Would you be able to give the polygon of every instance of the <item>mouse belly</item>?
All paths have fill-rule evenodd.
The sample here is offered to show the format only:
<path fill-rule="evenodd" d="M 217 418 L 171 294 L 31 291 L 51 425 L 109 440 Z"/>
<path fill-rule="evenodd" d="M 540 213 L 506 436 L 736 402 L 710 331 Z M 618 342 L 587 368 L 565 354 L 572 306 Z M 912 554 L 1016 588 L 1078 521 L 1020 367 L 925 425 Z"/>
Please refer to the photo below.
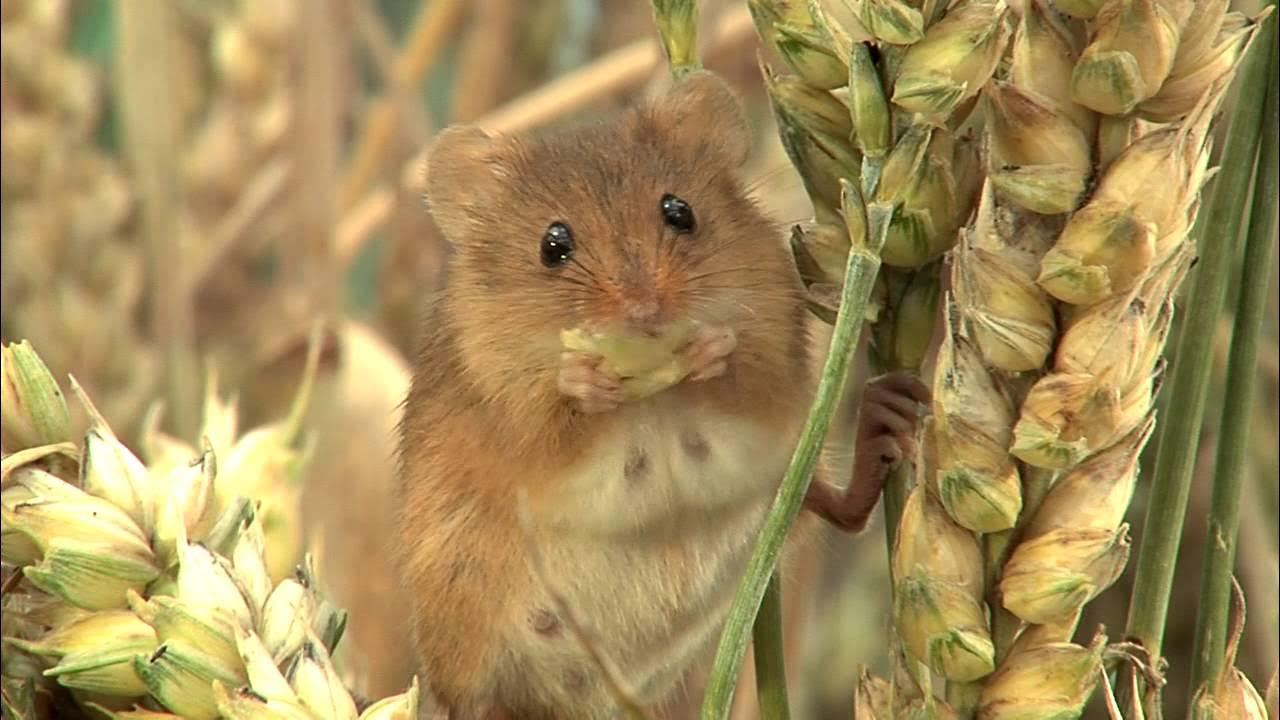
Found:
<path fill-rule="evenodd" d="M 587 459 L 568 469 L 554 493 L 537 498 L 534 505 L 539 544 L 551 584 L 643 703 L 659 702 L 690 666 L 708 655 L 718 641 L 720 629 L 766 513 L 792 453 L 794 432 L 737 418 L 651 409 L 631 409 L 616 433 L 596 443 Z M 509 640 L 514 671 L 529 674 L 527 684 L 548 695 L 535 701 L 573 709 L 576 717 L 609 717 L 613 703 L 596 667 L 561 619 L 539 582 L 530 602 L 515 604 L 527 616 L 507 627 L 518 629 Z"/>

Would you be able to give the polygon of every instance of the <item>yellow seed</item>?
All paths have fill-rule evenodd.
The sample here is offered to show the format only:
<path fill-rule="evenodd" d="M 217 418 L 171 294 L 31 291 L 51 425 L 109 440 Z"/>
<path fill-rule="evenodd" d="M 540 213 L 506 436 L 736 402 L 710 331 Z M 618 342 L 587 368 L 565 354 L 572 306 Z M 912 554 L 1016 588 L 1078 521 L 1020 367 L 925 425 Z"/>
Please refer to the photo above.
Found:
<path fill-rule="evenodd" d="M 842 281 L 850 247 L 848 231 L 842 226 L 823 223 L 803 223 L 793 227 L 791 235 L 791 244 L 800 266 L 801 276 L 807 284 L 820 283 L 837 284 Z"/>
<path fill-rule="evenodd" d="M 895 619 L 905 646 L 918 659 L 949 680 L 968 682 L 984 677 L 994 669 L 994 649 L 981 604 L 955 586 L 917 572 L 898 580 L 895 596 Z"/>
<path fill-rule="evenodd" d="M 1028 0 L 1013 40 L 1010 74 L 1011 81 L 1018 89 L 1035 97 L 1071 118 L 1086 139 L 1093 137 L 1096 125 L 1096 115 L 1090 110 L 1076 103 L 1071 96 L 1071 79 L 1077 57 L 1068 31 L 1045 6 L 1044 0 Z M 1055 7 L 1062 8 L 1062 3 L 1056 2 Z"/>
<path fill-rule="evenodd" d="M 791 69 L 807 83 L 816 88 L 829 89 L 844 85 L 847 71 L 842 61 L 832 53 L 831 42 L 826 27 L 815 21 L 804 0 L 749 0 L 748 7 L 761 38 L 774 48 Z"/>
<path fill-rule="evenodd" d="M 854 703 L 854 720 L 888 720 L 892 717 L 890 704 L 891 686 L 886 680 L 871 674 L 865 666 L 860 666 L 859 675 L 855 690 Z"/>
<path fill-rule="evenodd" d="M 112 434 L 109 428 L 99 425 L 90 429 L 85 440 L 81 463 L 81 484 L 86 491 L 111 503 L 127 513 L 145 534 L 149 534 L 153 528 L 155 507 L 154 497 L 156 493 L 147 470 L 140 460 Z"/>
<path fill-rule="evenodd" d="M 129 593 L 129 606 L 140 618 L 154 629 L 159 642 L 169 647 L 198 652 L 218 676 L 243 677 L 244 671 L 235 643 L 235 629 L 240 626 L 234 617 L 220 608 L 199 605 L 173 597 L 158 595 L 146 600 L 136 593 Z"/>
<path fill-rule="evenodd" d="M 232 675 L 221 675 L 219 666 L 210 663 L 203 653 L 184 646 L 171 646 L 163 644 L 150 656 L 140 656 L 134 659 L 135 670 L 143 680 L 153 697 L 166 708 L 189 720 L 214 720 L 220 716 L 212 685 L 215 680 L 234 687 L 243 683 L 245 678 Z"/>
<path fill-rule="evenodd" d="M 1127 524 L 1116 530 L 1066 527 L 1054 529 L 1018 545 L 1003 568 L 1000 584 L 1002 601 L 1005 608 L 1024 621 L 1035 624 L 1060 623 L 1070 619 L 1086 604 L 1111 585 L 1123 571 L 1128 560 L 1130 547 Z"/>
<path fill-rule="evenodd" d="M 787 23 L 775 23 L 774 45 L 785 62 L 807 83 L 817 88 L 832 89 L 846 85 L 847 70 L 843 62 L 831 53 L 830 40 L 819 28 L 800 26 Z"/>
<path fill-rule="evenodd" d="M 949 131 L 917 123 L 908 130 L 887 157 L 874 202 L 877 207 L 877 222 L 869 223 L 874 233 L 883 214 L 888 216 L 888 229 L 881 252 L 883 263 L 894 267 L 917 268 L 940 256 L 954 244 L 961 219 L 957 182 L 952 163 L 956 152 L 956 145 Z"/>
<path fill-rule="evenodd" d="M 1132 431 L 1120 442 L 1095 455 L 1066 474 L 1057 481 L 1024 531 L 1024 538 L 1035 538 L 1056 528 L 1096 528 L 1110 531 L 1117 528 L 1125 516 L 1136 483 L 1138 458 L 1154 426 L 1154 420 L 1149 417 L 1146 423 Z"/>
<path fill-rule="evenodd" d="M 297 695 L 301 705 L 320 717 L 336 720 L 356 720 L 358 714 L 354 702 L 334 669 L 327 650 L 316 636 L 309 632 L 297 659 L 292 665 L 289 672 L 290 684 Z"/>
<path fill-rule="evenodd" d="M 1089 140 L 1068 116 L 1009 83 L 993 82 L 987 86 L 986 95 L 991 105 L 991 171 L 993 184 L 1020 205 L 1029 210 L 1047 214 L 1063 213 L 1074 209 L 1085 188 L 1092 166 L 1092 154 Z"/>
<path fill-rule="evenodd" d="M 1033 718 L 1070 718 L 1079 717 L 1100 676 L 1101 657 L 1106 645 L 1106 638 L 1100 631 L 1088 648 L 1070 643 L 1052 643 L 1029 648 L 1015 655 L 1010 655 L 984 684 L 976 717 L 980 720 L 1029 720 Z"/>
<path fill-rule="evenodd" d="M 1075 68 L 1072 81 L 1073 99 L 1078 103 L 1103 114 L 1120 115 L 1127 113 L 1142 101 L 1156 94 L 1171 70 L 1179 38 L 1178 22 L 1158 0 L 1109 0 L 1097 14 L 1093 41 L 1083 52 Z"/>
<path fill-rule="evenodd" d="M 1028 229 L 1006 240 L 1008 223 L 999 222 L 995 195 L 988 186 L 982 196 L 977 216 L 971 229 L 962 235 L 953 263 L 952 284 L 956 304 L 985 360 L 994 367 L 1011 372 L 1019 372 L 1041 368 L 1058 334 L 1055 315 L 1047 295 L 1027 274 L 1028 266 L 1037 260 L 1012 245 L 1012 241 L 1024 241 L 1034 234 Z"/>
<path fill-rule="evenodd" d="M 874 38 L 882 42 L 897 45 L 908 45 L 920 41 L 924 36 L 924 20 L 920 11 L 909 3 L 898 0 L 851 0 L 856 6 L 855 11 L 860 22 Z"/>
<path fill-rule="evenodd" d="M 1131 205 L 1102 199 L 1095 195 L 1094 199 L 1071 217 L 1056 246 L 1045 255 L 1038 283 L 1050 294 L 1064 302 L 1080 305 L 1093 304 L 1132 287 L 1157 260 L 1157 243 L 1160 228 L 1154 223 L 1139 216 Z"/>
<path fill-rule="evenodd" d="M 856 43 L 849 52 L 848 100 L 849 112 L 853 122 L 855 144 L 867 157 L 880 157 L 886 154 L 892 145 L 892 130 L 889 108 L 877 70 L 871 60 L 868 46 L 863 43 Z"/>
<path fill-rule="evenodd" d="M 898 298 L 894 311 L 895 316 L 889 358 L 894 367 L 917 368 L 922 365 L 931 345 L 936 315 L 941 294 L 940 281 L 937 273 L 927 272 L 909 273 L 906 287 Z"/>
<path fill-rule="evenodd" d="M 61 391 L 46 365 L 27 340 L 6 344 L 0 350 L 0 413 L 3 421 L 5 449 L 10 452 L 34 446 L 53 444 L 70 440 L 70 422 L 67 407 Z M 7 119 L 4 133 L 8 135 L 9 128 Z"/>
<path fill-rule="evenodd" d="M 908 111 L 921 114 L 935 124 L 942 124 L 963 101 L 976 95 L 993 73 L 1009 38 L 1008 7 L 1004 0 L 965 0 L 951 6 L 941 20 L 929 28 L 923 39 L 908 49 L 894 84 L 893 101 Z"/>
<path fill-rule="evenodd" d="M 822 222 L 833 222 L 838 217 L 841 205 L 840 182 L 841 178 L 858 178 L 860 174 L 860 162 L 849 138 L 850 123 L 847 110 L 827 94 L 833 106 L 812 98 L 800 117 L 795 114 L 795 103 L 775 91 L 775 87 L 786 87 L 786 79 L 779 78 L 766 66 L 761 66 L 783 146 L 799 174 L 810 197 L 814 202 L 817 219 Z M 833 128 L 839 128 L 842 134 L 827 132 Z M 814 121 L 818 116 L 822 118 L 821 122 Z"/>
<path fill-rule="evenodd" d="M 892 564 L 895 577 L 906 577 L 914 572 L 926 575 L 931 581 L 955 588 L 957 592 L 976 601 L 982 597 L 982 561 L 980 548 L 974 535 L 952 521 L 938 502 L 917 486 L 909 496 L 904 506 L 892 558 Z"/>
<path fill-rule="evenodd" d="M 952 517 L 961 525 L 976 532 L 993 532 L 1012 528 L 1022 507 L 1021 482 L 1017 468 L 1009 459 L 1006 448 L 985 438 L 981 430 L 960 419 L 948 422 L 948 432 L 940 433 L 937 439 L 938 468 L 937 473 L 938 491 L 942 503 Z"/>
<path fill-rule="evenodd" d="M 297 697 L 264 644 L 255 633 L 236 627 L 236 646 L 246 670 L 249 684 L 255 693 L 268 700 L 297 703 Z"/>

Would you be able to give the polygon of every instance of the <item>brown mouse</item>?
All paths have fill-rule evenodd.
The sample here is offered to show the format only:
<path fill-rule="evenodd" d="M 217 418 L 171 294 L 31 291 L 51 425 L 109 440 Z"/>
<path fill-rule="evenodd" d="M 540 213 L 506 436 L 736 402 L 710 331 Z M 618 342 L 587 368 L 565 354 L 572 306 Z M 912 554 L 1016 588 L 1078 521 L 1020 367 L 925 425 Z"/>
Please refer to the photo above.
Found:
<path fill-rule="evenodd" d="M 750 135 L 737 99 L 717 76 L 697 71 L 665 94 L 606 120 L 528 136 L 491 136 L 475 128 L 450 128 L 437 137 L 428 160 L 428 202 L 433 218 L 454 248 L 446 288 L 432 303 L 401 425 L 399 529 L 404 583 L 412 602 L 415 642 L 426 684 L 454 718 L 608 718 L 618 712 L 601 673 L 555 611 L 547 585 L 552 585 L 643 703 L 661 703 L 688 667 L 709 657 L 762 522 L 784 473 L 813 398 L 803 290 L 779 228 L 750 200 L 735 172 L 746 156 Z M 885 468 L 909 450 L 917 403 L 928 395 L 919 380 L 891 374 L 864 391 L 855 476 L 847 492 L 816 476 L 805 507 L 845 529 L 860 530 L 880 494 Z M 644 400 L 624 401 L 618 380 L 596 356 L 562 350 L 559 332 L 586 324 L 610 324 L 644 335 L 691 318 L 702 324 L 681 352 L 694 370 L 684 381 Z M 530 532 L 542 558 L 540 574 L 529 563 Z M 519 520 L 517 497 L 526 497 L 532 531 Z"/>

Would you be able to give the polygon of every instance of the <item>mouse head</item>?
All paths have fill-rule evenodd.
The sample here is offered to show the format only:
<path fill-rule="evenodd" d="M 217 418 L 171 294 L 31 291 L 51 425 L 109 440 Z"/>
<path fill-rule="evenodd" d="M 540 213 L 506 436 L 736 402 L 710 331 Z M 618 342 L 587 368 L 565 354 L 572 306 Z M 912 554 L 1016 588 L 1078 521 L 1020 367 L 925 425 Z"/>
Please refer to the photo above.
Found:
<path fill-rule="evenodd" d="M 491 136 L 473 127 L 455 127 L 442 132 L 428 155 L 428 202 L 435 221 L 454 248 L 448 298 L 475 341 L 512 352 L 557 349 L 559 330 L 586 324 L 654 334 L 669 322 L 688 319 L 731 325 L 777 319 L 794 323 L 798 283 L 779 231 L 748 197 L 735 172 L 746 158 L 750 136 L 741 107 L 730 89 L 710 72 L 695 72 L 678 81 L 667 93 L 608 120 L 531 136 Z M 509 347 L 517 339 L 537 347 Z"/>

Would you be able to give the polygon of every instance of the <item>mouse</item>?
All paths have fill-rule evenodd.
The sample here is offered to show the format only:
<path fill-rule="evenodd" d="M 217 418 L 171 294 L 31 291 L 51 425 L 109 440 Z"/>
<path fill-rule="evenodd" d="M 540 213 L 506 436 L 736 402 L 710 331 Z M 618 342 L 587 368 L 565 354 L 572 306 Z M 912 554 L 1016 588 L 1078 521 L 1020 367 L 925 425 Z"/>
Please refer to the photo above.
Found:
<path fill-rule="evenodd" d="M 701 69 L 609 116 L 543 130 L 500 134 L 465 125 L 443 129 L 428 148 L 426 206 L 451 249 L 444 283 L 428 304 L 400 424 L 396 530 L 402 583 L 410 605 L 413 641 L 425 687 L 454 720 L 613 718 L 621 712 L 618 697 L 591 651 L 606 657 L 641 705 L 660 708 L 689 669 L 709 661 L 754 543 L 794 452 L 816 390 L 803 286 L 779 225 L 764 214 L 737 173 L 751 149 L 751 130 L 739 97 L 718 75 Z M 877 501 L 888 469 L 912 452 L 917 413 L 929 390 L 911 373 L 889 373 L 867 383 L 858 409 L 853 477 L 843 487 L 816 470 L 798 526 L 824 521 L 849 532 L 861 531 Z M 617 327 L 642 338 L 690 321 L 695 327 L 674 351 L 689 372 L 677 383 L 641 399 L 627 397 L 619 376 L 597 354 L 564 349 L 559 334 L 568 327 Z M 591 649 L 569 630 L 572 618 L 591 636 Z"/>

